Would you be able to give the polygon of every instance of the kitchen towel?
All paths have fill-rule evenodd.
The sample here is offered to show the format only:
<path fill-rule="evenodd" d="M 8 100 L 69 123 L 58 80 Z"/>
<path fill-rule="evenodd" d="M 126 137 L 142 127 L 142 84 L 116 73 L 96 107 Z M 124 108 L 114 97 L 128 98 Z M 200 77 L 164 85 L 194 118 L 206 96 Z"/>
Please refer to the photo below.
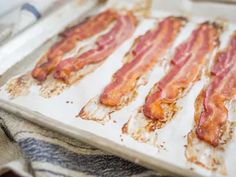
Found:
<path fill-rule="evenodd" d="M 35 0 L 19 0 L 18 4 L 15 8 L 15 3 L 7 2 L 5 2 L 5 6 L 8 6 L 7 10 L 8 9 L 12 9 L 1 16 L 0 17 L 0 43 L 1 45 L 5 43 L 6 41 L 15 36 L 26 29 L 31 26 L 39 20 L 46 12 L 47 14 L 51 7 L 51 11 L 53 4 L 55 7 L 55 3 L 60 3 L 60 0 L 49 0 L 51 1 L 45 0 L 39 0 L 41 1 Z M 0 14 L 2 14 L 1 10 L 2 11 L 4 11 L 4 8 L 0 6 Z M 0 5 L 3 5 L 3 2 L 1 2 Z"/>

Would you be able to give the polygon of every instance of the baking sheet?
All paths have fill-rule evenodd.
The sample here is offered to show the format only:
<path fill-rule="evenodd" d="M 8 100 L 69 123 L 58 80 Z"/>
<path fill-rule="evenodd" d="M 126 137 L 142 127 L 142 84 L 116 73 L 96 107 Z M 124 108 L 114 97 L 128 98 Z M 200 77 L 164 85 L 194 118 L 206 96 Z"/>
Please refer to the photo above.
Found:
<path fill-rule="evenodd" d="M 186 135 L 193 127 L 194 102 L 196 97 L 203 86 L 205 81 L 204 78 L 195 84 L 187 95 L 177 103 L 183 108 L 168 125 L 158 132 L 157 144 L 160 146 L 155 146 L 138 142 L 128 136 L 122 135 L 121 129 L 128 120 L 133 112 L 144 103 L 145 97 L 153 85 L 166 73 L 168 68 L 163 66 L 169 61 L 167 60 L 158 63 L 153 71 L 150 75 L 148 84 L 139 88 L 137 98 L 133 102 L 123 109 L 112 114 L 111 120 L 103 125 L 96 122 L 84 120 L 76 117 L 80 110 L 90 99 L 95 97 L 100 94 L 103 89 L 109 82 L 113 73 L 121 67 L 123 58 L 125 54 L 131 46 L 135 38 L 149 29 L 159 20 L 166 16 L 183 14 L 190 18 L 190 22 L 183 29 L 172 47 L 164 58 L 168 59 L 174 53 L 174 48 L 188 36 L 198 23 L 205 21 L 207 17 L 202 18 L 201 15 L 195 14 L 190 16 L 189 9 L 171 10 L 167 4 L 154 1 L 152 11 L 148 18 L 141 19 L 134 35 L 117 50 L 99 67 L 92 73 L 83 78 L 81 81 L 66 89 L 58 96 L 47 98 L 40 96 L 40 87 L 36 85 L 32 86 L 28 95 L 18 97 L 11 99 L 5 90 L 5 85 L 0 89 L 0 106 L 5 109 L 22 115 L 32 121 L 34 121 L 88 142 L 123 157 L 154 169 L 159 168 L 165 169 L 180 174 L 188 176 L 222 176 L 219 174 L 215 174 L 187 162 L 185 156 Z M 0 80 L 0 85 L 4 85 L 9 79 L 30 72 L 38 59 L 42 54 L 55 40 L 55 38 L 42 45 L 37 51 L 29 42 L 24 47 L 30 48 L 32 52 L 29 56 L 20 58 L 17 64 L 13 66 L 14 63 L 3 65 L 5 70 Z M 235 172 L 234 165 L 236 162 L 236 157 L 233 155 L 236 144 L 235 137 L 229 145 L 225 154 L 226 164 L 228 171 L 228 176 L 233 176 Z M 229 36 L 236 27 L 234 23 L 232 22 L 227 25 L 225 32 L 221 36 L 221 44 L 220 48 L 223 48 L 227 43 Z M 95 9 L 94 13 L 110 6 L 114 6 L 115 1 L 109 1 L 105 8 Z M 58 33 L 65 27 L 62 25 L 57 28 Z M 234 118 L 235 112 L 231 110 L 230 117 Z M 216 18 L 209 15 L 209 19 Z M 7 72 L 5 68 L 11 67 Z M 85 45 L 86 43 L 79 45 Z"/>

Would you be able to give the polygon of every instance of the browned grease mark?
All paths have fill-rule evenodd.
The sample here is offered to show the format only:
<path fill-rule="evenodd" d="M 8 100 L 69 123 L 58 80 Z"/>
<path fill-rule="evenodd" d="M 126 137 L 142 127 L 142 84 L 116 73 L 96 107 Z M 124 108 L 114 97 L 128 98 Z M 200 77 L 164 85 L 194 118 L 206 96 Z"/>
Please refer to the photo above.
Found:
<path fill-rule="evenodd" d="M 185 154 L 186 158 L 188 161 L 197 165 L 208 170 L 217 172 L 223 175 L 227 175 L 227 171 L 224 160 L 221 154 L 219 153 L 223 153 L 224 150 L 221 148 L 214 148 L 212 147 L 208 144 L 199 140 L 198 139 L 196 134 L 194 130 L 188 134 L 188 142 L 186 148 Z M 204 162 L 199 159 L 203 158 L 204 156 L 207 160 L 207 162 Z M 204 151 L 204 150 L 208 149 L 210 152 L 209 154 L 205 154 Z M 197 147 L 198 145 L 202 147 Z"/>
<path fill-rule="evenodd" d="M 122 101 L 122 105 L 118 106 L 107 106 L 103 104 L 101 104 L 99 98 L 94 98 L 90 99 L 75 117 L 79 117 L 86 120 L 90 120 L 95 121 L 99 123 L 104 123 L 110 120 L 111 118 L 112 113 L 121 109 L 129 103 L 131 97 L 129 96 L 130 97 L 126 97 L 125 100 Z M 94 104 L 96 108 L 93 109 L 92 112 L 89 110 L 85 110 L 91 105 L 89 104 Z M 100 111 L 99 110 L 103 111 L 103 112 L 102 116 L 96 115 L 96 111 Z M 133 93 L 131 94 L 132 98 L 134 98 L 134 94 Z M 113 120 L 113 123 L 117 123 L 116 120 Z M 97 100 L 94 100 L 95 99 Z"/>
<path fill-rule="evenodd" d="M 122 133 L 124 134 L 128 134 L 128 123 L 125 123 L 122 128 Z"/>
<path fill-rule="evenodd" d="M 112 110 L 112 109 L 108 111 L 105 115 L 103 115 L 102 119 L 98 119 L 95 115 L 91 114 L 90 113 L 90 112 L 85 111 L 86 107 L 92 100 L 90 100 L 80 111 L 75 117 L 77 118 L 80 117 L 82 119 L 87 120 L 91 120 L 101 124 L 104 125 L 104 121 L 107 116 L 109 121 L 111 118 L 111 114 L 116 110 Z M 99 107 L 100 103 L 97 103 L 98 107 L 96 108 L 99 109 Z"/>
<path fill-rule="evenodd" d="M 134 139 L 137 141 L 145 143 L 148 141 L 139 133 L 141 132 L 139 132 L 135 134 L 133 133 L 131 133 L 131 135 L 133 138 Z"/>
<path fill-rule="evenodd" d="M 103 4 L 107 2 L 107 0 L 98 0 L 98 4 L 99 3 Z"/>
<path fill-rule="evenodd" d="M 35 82 L 32 78 L 30 73 L 27 73 L 21 76 L 10 80 L 7 84 L 5 89 L 8 94 L 9 94 L 11 99 L 13 99 L 19 96 L 24 96 L 28 95 L 30 91 L 29 90 L 30 88 Z"/>
<path fill-rule="evenodd" d="M 63 91 L 67 86 L 66 84 L 62 83 L 51 78 L 41 83 L 32 78 L 31 73 L 32 72 L 30 72 L 16 78 L 11 79 L 6 85 L 6 87 L 5 89 L 12 99 L 13 99 L 19 96 L 25 96 L 29 94 L 30 93 L 30 89 L 32 85 L 36 85 L 40 86 L 40 96 L 44 97 L 45 98 L 50 98 L 54 96 L 58 95 L 63 92 Z"/>
<path fill-rule="evenodd" d="M 42 83 L 41 85 L 40 92 L 40 96 L 44 97 L 45 98 L 49 98 L 60 95 L 64 90 L 70 87 L 79 83 L 83 78 L 97 69 L 104 61 L 102 61 L 100 62 L 95 64 L 91 64 L 87 66 L 86 66 L 80 70 L 73 73 L 70 77 L 68 83 L 65 83 L 61 81 L 59 81 L 53 78 L 53 74 L 50 75 L 47 80 Z"/>
<path fill-rule="evenodd" d="M 41 84 L 40 91 L 39 91 L 40 96 L 44 97 L 45 98 L 50 98 L 56 96 L 60 94 L 68 87 L 70 86 L 66 84 L 56 80 L 50 75 L 50 77 L 45 81 Z"/>
<path fill-rule="evenodd" d="M 152 1 L 153 0 L 144 0 L 146 1 L 141 1 L 141 2 L 136 4 L 133 8 L 132 10 L 137 14 L 139 14 L 143 16 L 144 17 L 149 17 L 151 15 L 150 11 L 151 13 Z"/>
<path fill-rule="evenodd" d="M 172 104 L 165 104 L 164 109 L 164 119 L 162 120 L 155 120 L 149 119 L 149 123 L 145 126 L 146 131 L 151 132 L 156 131 L 154 130 L 159 129 L 163 127 L 172 120 L 178 111 L 180 111 L 181 107 L 179 107 L 175 104 L 177 103 L 175 102 Z"/>

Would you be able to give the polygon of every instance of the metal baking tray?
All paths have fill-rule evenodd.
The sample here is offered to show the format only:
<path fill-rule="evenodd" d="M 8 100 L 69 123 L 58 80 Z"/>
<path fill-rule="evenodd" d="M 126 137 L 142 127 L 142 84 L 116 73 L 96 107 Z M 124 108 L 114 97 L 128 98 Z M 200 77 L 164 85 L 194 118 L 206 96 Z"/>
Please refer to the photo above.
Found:
<path fill-rule="evenodd" d="M 129 120 L 131 113 L 143 103 L 146 95 L 154 83 L 158 81 L 167 71 L 163 65 L 158 63 L 150 75 L 148 83 L 138 89 L 138 96 L 133 102 L 121 110 L 113 114 L 110 121 L 103 124 L 76 118 L 80 110 L 90 99 L 99 95 L 105 86 L 110 80 L 112 75 L 122 64 L 122 60 L 134 41 L 136 37 L 144 33 L 153 26 L 156 22 L 164 17 L 172 15 L 188 17 L 189 21 L 179 34 L 172 48 L 170 48 L 166 58 L 168 58 L 174 53 L 174 48 L 188 36 L 198 23 L 209 20 L 218 22 L 226 26 L 224 31 L 221 36 L 221 40 L 220 49 L 226 45 L 230 35 L 236 28 L 234 14 L 236 7 L 231 4 L 227 4 L 208 2 L 198 2 L 186 0 L 164 1 L 159 0 L 133 1 L 128 2 L 124 0 L 117 1 L 113 0 L 99 4 L 94 0 L 87 1 L 70 1 L 61 8 L 4 46 L 0 50 L 0 87 L 0 107 L 21 117 L 46 127 L 77 139 L 146 167 L 166 173 L 176 174 L 186 176 L 222 176 L 221 174 L 212 172 L 187 162 L 185 156 L 186 135 L 193 128 L 194 101 L 204 84 L 204 79 L 196 82 L 187 95 L 179 103 L 184 107 L 170 123 L 171 124 L 163 128 L 160 139 L 165 142 L 164 149 L 157 148 L 156 146 L 136 141 L 130 137 L 122 134 L 121 130 L 124 124 Z M 133 36 L 113 53 L 106 61 L 93 72 L 89 74 L 77 83 L 64 90 L 59 95 L 46 98 L 48 93 L 42 95 L 41 88 L 36 84 L 31 86 L 29 92 L 24 95 L 12 99 L 5 90 L 6 84 L 12 79 L 30 72 L 39 58 L 55 41 L 58 33 L 64 30 L 66 26 L 75 24 L 82 20 L 87 16 L 103 10 L 109 7 L 116 8 L 133 8 L 139 6 L 139 13 L 144 14 L 145 17 L 140 18 L 140 22 Z M 236 156 L 234 156 L 234 149 L 236 145 L 235 137 L 233 139 L 228 150 L 225 157 L 227 168 L 227 176 L 234 176 L 235 172 L 234 164 L 236 163 Z M 51 81 L 49 80 L 47 87 L 50 87 Z"/>

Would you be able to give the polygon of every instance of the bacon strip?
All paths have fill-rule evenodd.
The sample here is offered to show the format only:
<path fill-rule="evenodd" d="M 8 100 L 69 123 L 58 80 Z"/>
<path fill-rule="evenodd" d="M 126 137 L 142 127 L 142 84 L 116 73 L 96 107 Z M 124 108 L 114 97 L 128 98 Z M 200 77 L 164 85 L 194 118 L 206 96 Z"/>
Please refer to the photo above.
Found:
<path fill-rule="evenodd" d="M 96 47 L 87 51 L 83 53 L 79 56 L 75 58 L 71 58 L 64 60 L 60 62 L 56 69 L 56 71 L 54 74 L 54 78 L 55 78 L 62 81 L 66 83 L 71 83 L 71 78 L 72 74 L 80 70 L 84 67 L 91 64 L 95 64 L 100 62 L 104 60 L 110 55 L 113 53 L 116 48 L 117 48 L 130 37 L 133 33 L 136 27 L 137 23 L 137 21 L 134 15 L 130 12 L 126 13 L 128 14 L 118 16 L 117 19 L 116 23 L 112 29 L 108 33 L 101 36 L 96 42 Z"/>
<path fill-rule="evenodd" d="M 111 9 L 109 9 L 93 17 L 88 18 L 86 19 L 82 22 L 74 26 L 67 29 L 62 33 L 61 32 L 60 36 L 65 37 L 70 37 L 72 36 L 78 40 L 82 40 L 90 37 L 92 33 L 92 35 L 94 35 L 100 32 L 106 28 L 112 22 L 116 19 L 118 15 L 117 12 Z"/>
<path fill-rule="evenodd" d="M 197 29 L 193 31 L 191 36 L 183 43 L 177 48 L 174 56 L 171 61 L 171 67 L 168 73 L 156 84 L 154 86 L 147 97 L 145 103 L 143 107 L 143 113 L 147 118 L 161 122 L 166 122 L 171 119 L 176 111 L 176 101 L 183 96 L 188 89 L 192 83 L 199 79 L 199 77 L 204 66 L 209 58 L 209 54 L 211 54 L 213 50 L 217 45 L 220 32 L 219 27 L 213 24 L 207 22 L 201 24 Z"/>
<path fill-rule="evenodd" d="M 113 76 L 111 83 L 107 85 L 100 97 L 100 103 L 101 103 L 107 106 L 113 106 L 115 107 L 123 105 L 128 101 L 129 97 L 134 90 L 136 86 L 139 79 L 149 71 L 153 68 L 156 63 L 166 52 L 173 43 L 176 37 L 186 20 L 181 17 L 168 17 L 162 21 L 152 30 L 150 30 L 143 35 L 136 39 L 135 44 L 127 55 L 126 57 L 128 62 L 125 63 Z"/>
<path fill-rule="evenodd" d="M 92 17 L 77 25 L 68 29 L 64 32 L 61 34 L 62 38 L 62 39 L 53 45 L 49 50 L 39 61 L 32 72 L 32 77 L 39 81 L 43 81 L 46 80 L 47 76 L 54 70 L 56 66 L 62 59 L 65 53 L 69 52 L 70 51 L 75 47 L 77 42 L 86 39 L 95 35 L 99 33 L 105 29 L 115 20 L 117 16 L 116 12 L 110 9 L 101 13 L 96 16 Z"/>
<path fill-rule="evenodd" d="M 230 42 L 228 46 L 224 51 L 220 52 L 216 55 L 216 63 L 212 69 L 212 78 L 210 83 L 201 93 L 202 99 L 203 109 L 199 117 L 196 117 L 196 121 L 197 125 L 196 130 L 197 137 L 202 140 L 215 147 L 219 145 L 221 137 L 223 133 L 223 128 L 227 121 L 228 115 L 228 111 L 225 105 L 226 102 L 231 100 L 236 94 L 236 64 L 235 66 L 236 60 L 236 31 L 232 37 Z"/>

